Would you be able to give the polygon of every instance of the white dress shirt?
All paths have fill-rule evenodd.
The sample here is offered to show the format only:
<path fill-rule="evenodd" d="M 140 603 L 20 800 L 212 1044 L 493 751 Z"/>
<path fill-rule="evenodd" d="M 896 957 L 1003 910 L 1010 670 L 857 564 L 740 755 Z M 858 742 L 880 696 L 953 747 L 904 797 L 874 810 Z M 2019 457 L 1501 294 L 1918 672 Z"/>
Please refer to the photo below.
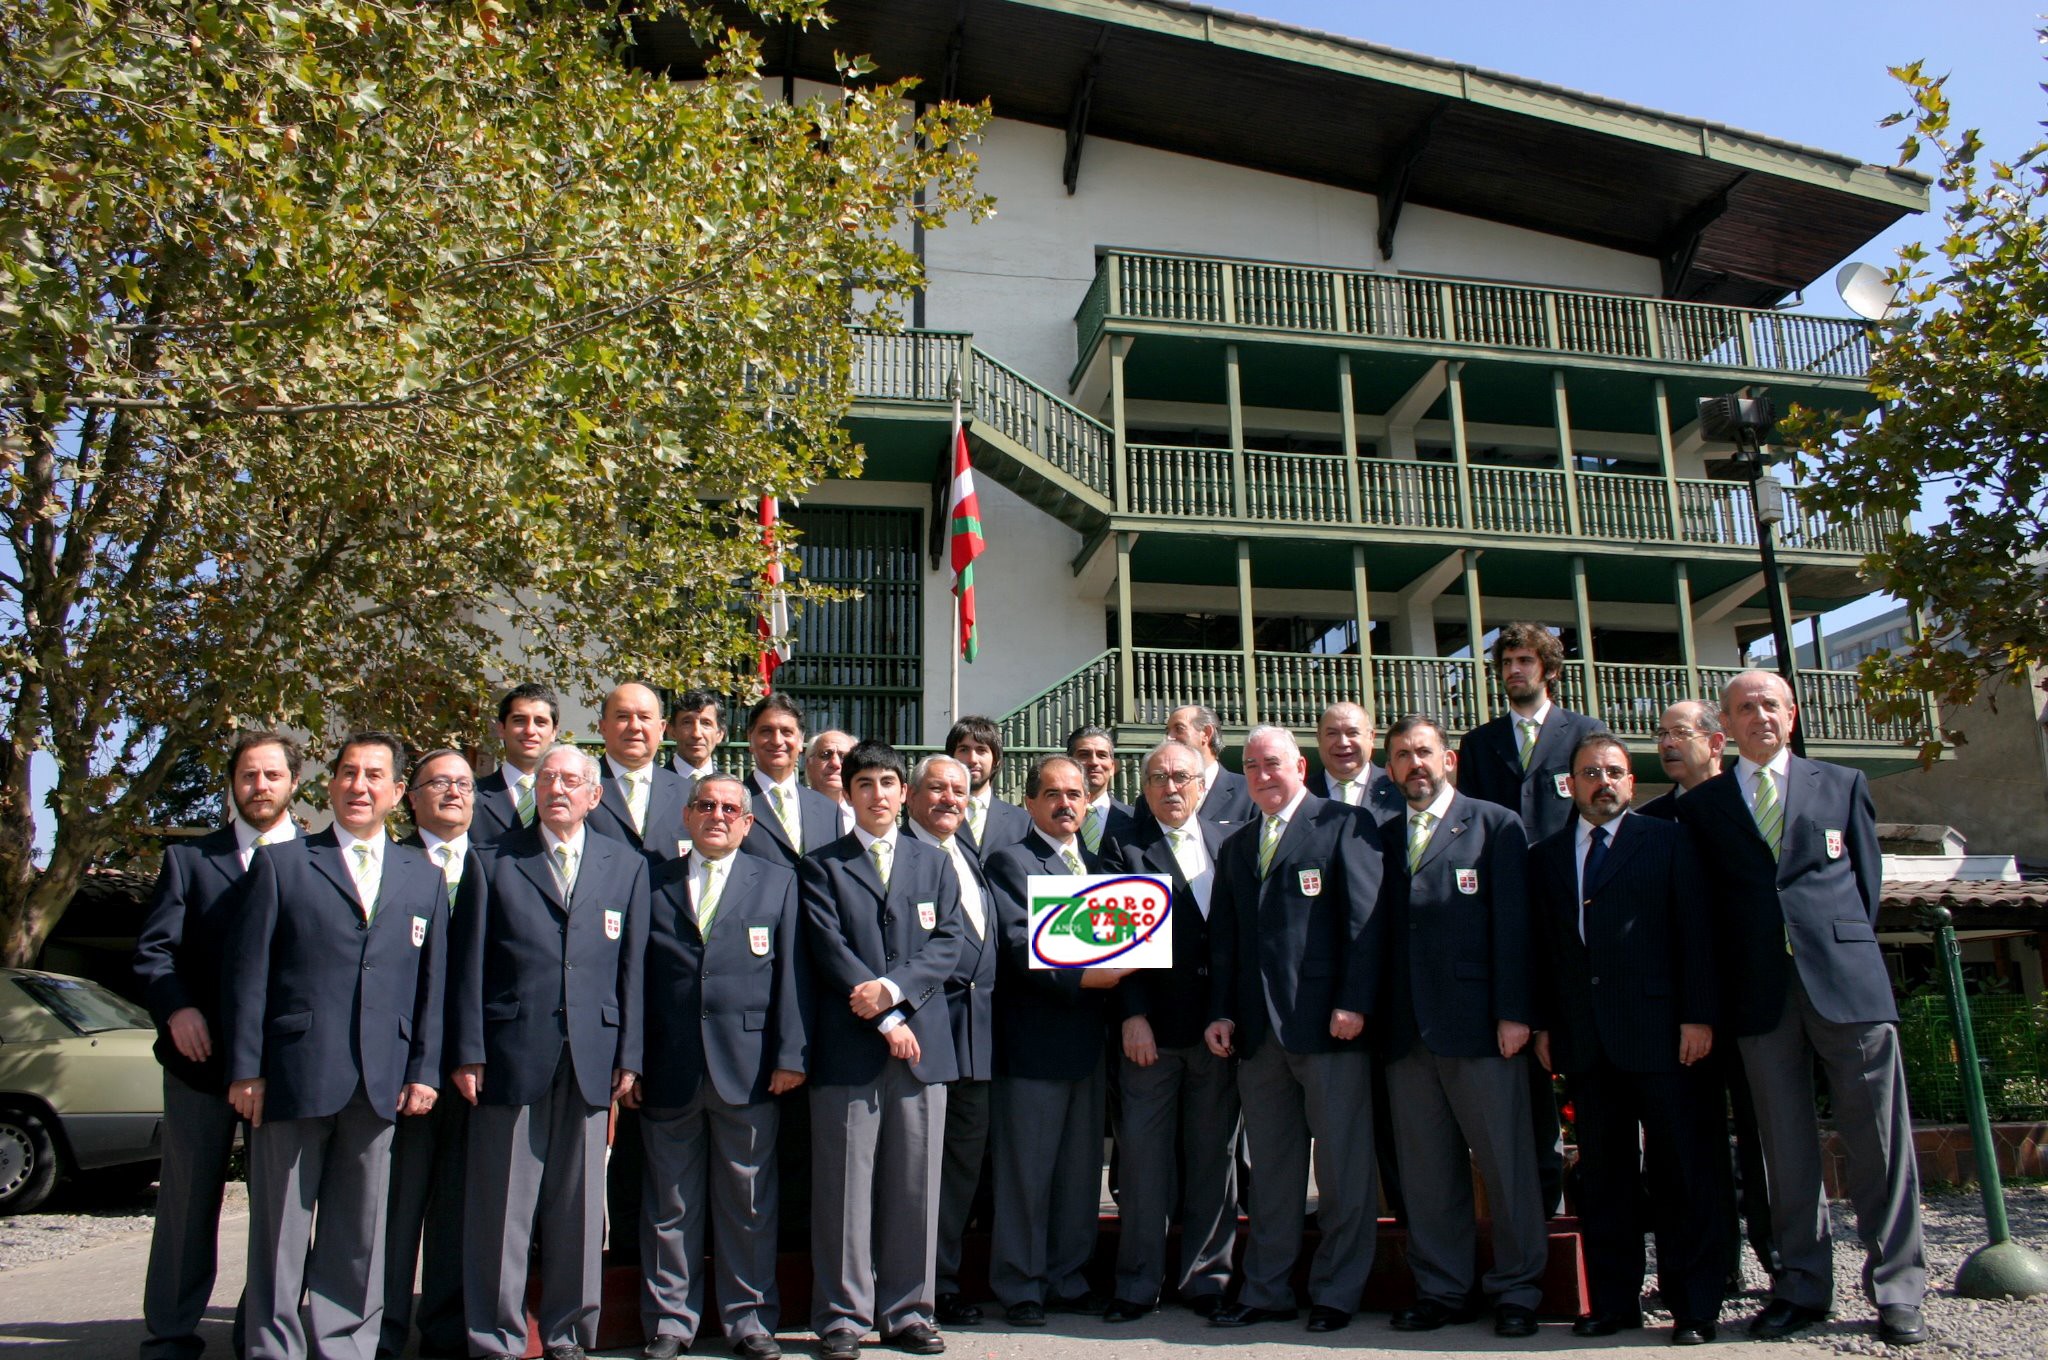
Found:
<path fill-rule="evenodd" d="M 623 767 L 608 754 L 603 758 L 614 779 L 620 785 L 620 793 L 632 819 L 634 831 L 644 839 L 646 834 L 644 822 L 646 812 L 651 802 L 652 778 L 655 769 L 652 763 L 633 771 Z M 638 804 L 630 791 L 636 784 L 642 792 Z"/>
<path fill-rule="evenodd" d="M 1761 766 L 1745 757 L 1738 757 L 1738 786 L 1753 815 L 1756 802 L 1756 782 L 1760 772 L 1767 770 L 1773 778 L 1781 818 L 1783 814 L 1789 772 L 1790 748 L 1781 748 L 1771 761 Z"/>
<path fill-rule="evenodd" d="M 978 939 L 987 939 L 985 908 L 979 884 L 965 859 L 965 853 L 958 844 L 957 833 L 943 843 L 931 832 L 913 819 L 909 823 L 909 829 L 915 838 L 946 853 L 951 861 L 960 892 L 963 910 Z"/>
<path fill-rule="evenodd" d="M 236 836 L 239 859 L 244 873 L 250 868 L 256 849 L 260 845 L 284 843 L 297 838 L 297 826 L 287 814 L 267 831 L 259 832 L 236 812 L 231 812 L 232 825 Z"/>
<path fill-rule="evenodd" d="M 573 890 L 575 873 L 579 869 L 585 846 L 586 837 L 584 824 L 579 822 L 570 837 L 565 839 L 556 835 L 552 829 L 542 823 L 542 840 L 551 867 L 560 875 L 556 853 L 557 846 L 567 845 L 569 851 L 570 876 L 568 882 L 562 885 L 565 903 Z"/>
<path fill-rule="evenodd" d="M 1162 822 L 1160 831 L 1168 837 L 1169 847 L 1204 919 L 1208 920 L 1214 881 L 1214 862 L 1209 853 L 1197 818 L 1191 816 L 1178 828 L 1168 828 Z"/>
<path fill-rule="evenodd" d="M 421 827 L 419 834 L 428 856 L 441 870 L 450 890 L 458 887 L 463 877 L 464 863 L 469 847 L 469 835 L 466 831 L 446 841 Z M 442 847 L 446 847 L 446 854 L 442 854 Z"/>
<path fill-rule="evenodd" d="M 384 860 L 384 847 L 389 841 L 380 828 L 367 839 L 358 839 L 337 822 L 332 827 L 357 888 L 359 900 L 367 920 L 373 914 L 381 884 L 381 877 Z M 367 863 L 358 871 L 357 845 L 367 846 L 369 851 Z"/>

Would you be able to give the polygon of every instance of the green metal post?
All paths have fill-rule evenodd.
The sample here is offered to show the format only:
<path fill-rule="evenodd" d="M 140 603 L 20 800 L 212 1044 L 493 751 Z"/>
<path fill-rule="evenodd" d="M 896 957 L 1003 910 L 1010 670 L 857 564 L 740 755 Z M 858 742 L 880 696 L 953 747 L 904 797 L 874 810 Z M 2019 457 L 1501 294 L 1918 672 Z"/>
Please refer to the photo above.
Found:
<path fill-rule="evenodd" d="M 1959 946 L 1949 909 L 1937 906 L 1925 910 L 1924 919 L 1933 927 L 1943 967 L 1943 979 L 1956 1032 L 1959 1074 L 1970 1126 L 1989 1242 L 1967 1257 L 1955 1280 L 1958 1294 L 1970 1298 L 2024 1298 L 2048 1292 L 2048 1260 L 2011 1240 L 2005 1203 L 1962 972 Z"/>

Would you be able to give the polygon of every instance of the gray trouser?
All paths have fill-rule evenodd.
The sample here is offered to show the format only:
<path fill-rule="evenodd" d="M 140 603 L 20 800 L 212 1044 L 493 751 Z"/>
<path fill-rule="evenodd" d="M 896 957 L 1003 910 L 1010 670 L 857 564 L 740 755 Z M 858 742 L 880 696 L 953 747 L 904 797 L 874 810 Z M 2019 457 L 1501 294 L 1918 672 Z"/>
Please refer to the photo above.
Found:
<path fill-rule="evenodd" d="M 1125 1058 L 1118 1067 L 1122 1101 L 1121 1211 L 1115 1293 L 1119 1299 L 1147 1304 L 1161 1296 L 1167 1270 L 1166 1239 L 1178 1188 L 1185 1207 L 1177 1288 L 1184 1296 L 1219 1296 L 1228 1282 L 1237 1218 L 1235 1153 L 1240 1111 L 1238 1089 L 1231 1063 L 1200 1045 L 1159 1049 L 1156 1062 L 1143 1068 Z M 1175 1167 L 1177 1141 L 1184 1161 Z"/>
<path fill-rule="evenodd" d="M 706 1075 L 688 1106 L 641 1109 L 645 1157 L 639 1230 L 643 1280 L 641 1312 L 645 1336 L 674 1336 L 687 1346 L 696 1338 L 704 1306 L 704 1262 L 707 1218 L 712 1228 L 716 1294 L 723 1333 L 732 1340 L 750 1334 L 774 1334 L 780 1319 L 776 1278 L 779 1204 L 776 1147 L 781 1107 L 774 1099 L 743 1105 L 725 1104 Z"/>
<path fill-rule="evenodd" d="M 218 1224 L 238 1117 L 223 1094 L 199 1091 L 168 1071 L 163 1074 L 164 1107 L 159 1190 L 143 1295 L 145 1334 L 140 1360 L 189 1360 L 205 1349 L 197 1331 L 214 1286 L 217 1270 Z"/>
<path fill-rule="evenodd" d="M 1364 1051 L 1318 1054 L 1290 1054 L 1270 1034 L 1254 1053 L 1239 1060 L 1238 1083 L 1252 1175 L 1240 1302 L 1251 1306 L 1282 1309 L 1296 1306 L 1291 1277 L 1302 1241 L 1312 1138 L 1321 1239 L 1308 1275 L 1310 1303 L 1353 1313 L 1359 1305 L 1377 1245 L 1377 1163 L 1374 1155 L 1370 1058 Z"/>
<path fill-rule="evenodd" d="M 1817 1056 L 1833 1101 L 1834 1123 L 1847 1153 L 1847 1187 L 1866 1254 L 1862 1280 L 1865 1296 L 1877 1305 L 1920 1305 L 1926 1292 L 1926 1264 L 1919 1209 L 1919 1180 L 1896 1026 L 1888 1023 L 1833 1023 L 1818 1016 L 1796 975 L 1788 982 L 1784 1013 L 1770 1032 L 1737 1040 L 1752 1093 L 1768 1181 L 1773 1236 L 1781 1264 L 1773 1295 L 1802 1307 L 1830 1309 L 1834 1297 L 1832 1259 L 1811 1076 Z"/>
<path fill-rule="evenodd" d="M 933 1319 L 939 1181 L 947 1088 L 921 1082 L 904 1061 L 890 1058 L 873 1084 L 811 1087 L 813 1130 L 812 1258 L 814 1328 L 821 1336 L 832 1330 L 899 1332 L 915 1321 L 930 1325 Z"/>
<path fill-rule="evenodd" d="M 249 1141 L 250 1228 L 246 1302 L 248 1360 L 373 1360 L 382 1314 L 382 1271 L 392 1120 L 373 1110 L 360 1084 L 350 1103 L 333 1116 L 269 1121 L 252 1130 Z"/>
<path fill-rule="evenodd" d="M 479 1105 L 471 1110 L 464 1225 L 464 1298 L 470 1354 L 523 1354 L 527 1336 L 525 1301 L 532 1241 L 538 1222 L 541 1240 L 541 1291 L 538 1320 L 542 1345 L 594 1347 L 600 1298 L 607 1106 L 589 1106 L 579 1090 L 565 1043 L 550 1087 L 539 1102 L 527 1106 Z"/>
<path fill-rule="evenodd" d="M 963 1238 L 980 1184 L 982 1167 L 989 1140 L 992 1088 L 990 1081 L 964 1079 L 948 1084 L 942 1163 L 937 1239 L 936 1294 L 958 1293 Z"/>
<path fill-rule="evenodd" d="M 1454 1307 L 1465 1307 L 1473 1288 L 1476 1226 L 1471 1177 L 1475 1160 L 1487 1187 L 1495 1262 L 1479 1285 L 1498 1302 L 1537 1307 L 1549 1247 L 1530 1125 L 1527 1057 L 1438 1057 L 1418 1042 L 1388 1068 L 1389 1095 L 1394 1107 L 1398 1165 L 1409 1218 L 1409 1260 L 1420 1297 Z"/>
<path fill-rule="evenodd" d="M 443 1090 L 429 1114 L 399 1118 L 393 1140 L 384 1279 L 384 1311 L 378 1356 L 399 1356 L 405 1351 L 414 1317 L 414 1277 L 417 1269 L 420 1285 L 417 1317 L 423 1350 L 451 1353 L 467 1349 L 462 1288 L 463 1211 L 469 1105 L 451 1087 Z"/>
<path fill-rule="evenodd" d="M 1105 1078 L 1100 1063 L 1089 1077 L 1075 1082 L 998 1076 L 994 1081 L 992 1138 L 995 1175 L 994 1234 L 991 1250 L 990 1283 L 996 1298 L 1005 1306 L 1073 1297 L 1087 1291 L 1084 1270 L 1093 1256 L 1098 1231 L 1105 1127 Z"/>

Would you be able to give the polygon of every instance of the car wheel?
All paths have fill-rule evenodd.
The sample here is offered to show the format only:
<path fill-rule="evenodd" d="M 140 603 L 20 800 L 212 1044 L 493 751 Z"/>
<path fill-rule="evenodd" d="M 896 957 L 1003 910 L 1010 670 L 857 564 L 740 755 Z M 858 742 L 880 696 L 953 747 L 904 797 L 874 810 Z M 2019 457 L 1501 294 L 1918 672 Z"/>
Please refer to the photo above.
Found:
<path fill-rule="evenodd" d="M 59 1168 L 54 1141 L 41 1116 L 19 1108 L 0 1109 L 0 1214 L 31 1212 L 42 1205 L 56 1185 Z"/>

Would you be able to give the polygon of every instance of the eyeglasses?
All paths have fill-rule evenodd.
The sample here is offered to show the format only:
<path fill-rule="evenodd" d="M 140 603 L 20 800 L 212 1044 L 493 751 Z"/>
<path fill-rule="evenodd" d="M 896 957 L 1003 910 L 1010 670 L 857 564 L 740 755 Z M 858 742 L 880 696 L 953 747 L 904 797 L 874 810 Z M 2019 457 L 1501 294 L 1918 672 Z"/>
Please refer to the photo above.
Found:
<path fill-rule="evenodd" d="M 1655 736 L 1656 741 L 1660 744 L 1668 742 L 1680 743 L 1689 741 L 1703 734 L 1691 728 L 1680 727 L 1671 729 L 1661 728 L 1657 729 Z"/>
<path fill-rule="evenodd" d="M 1144 783 L 1150 787 L 1163 788 L 1167 787 L 1182 788 L 1200 781 L 1201 776 L 1196 773 L 1177 771 L 1152 771 L 1144 775 Z"/>
<path fill-rule="evenodd" d="M 541 771 L 534 776 L 536 784 L 558 786 L 565 790 L 573 792 L 585 787 L 589 781 L 583 775 L 553 771 Z"/>
<path fill-rule="evenodd" d="M 439 776 L 421 782 L 418 787 L 434 794 L 440 794 L 452 791 L 467 795 L 472 794 L 475 787 L 474 780 L 466 777 Z"/>
<path fill-rule="evenodd" d="M 1610 782 L 1618 782 L 1628 777 L 1630 773 L 1628 767 L 1614 766 L 1587 766 L 1579 769 L 1577 773 L 1580 778 L 1590 782 L 1598 782 L 1604 780 Z"/>
<path fill-rule="evenodd" d="M 690 806 L 691 810 L 701 815 L 731 819 L 736 819 L 747 814 L 747 809 L 740 804 L 703 799 L 692 800 Z"/>

